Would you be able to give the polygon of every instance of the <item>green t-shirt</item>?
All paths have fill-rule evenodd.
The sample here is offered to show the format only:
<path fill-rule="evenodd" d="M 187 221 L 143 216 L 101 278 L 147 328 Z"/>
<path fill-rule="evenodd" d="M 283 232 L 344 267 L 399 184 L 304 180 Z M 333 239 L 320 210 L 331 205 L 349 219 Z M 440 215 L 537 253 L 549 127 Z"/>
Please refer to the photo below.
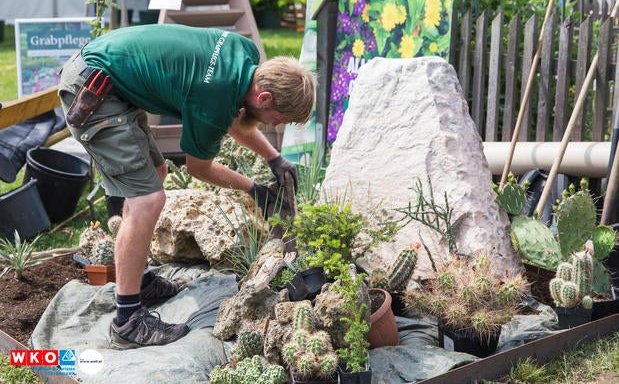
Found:
<path fill-rule="evenodd" d="M 168 24 L 157 24 L 123 28 L 105 34 L 86 45 L 81 52 L 88 66 L 103 70 L 109 75 L 117 92 L 135 105 L 151 113 L 166 115 L 181 119 L 183 126 L 180 145 L 184 152 L 201 159 L 213 159 L 219 150 L 221 141 L 241 107 L 259 60 L 259 53 L 254 43 L 241 35 L 217 29 L 201 28 Z"/>

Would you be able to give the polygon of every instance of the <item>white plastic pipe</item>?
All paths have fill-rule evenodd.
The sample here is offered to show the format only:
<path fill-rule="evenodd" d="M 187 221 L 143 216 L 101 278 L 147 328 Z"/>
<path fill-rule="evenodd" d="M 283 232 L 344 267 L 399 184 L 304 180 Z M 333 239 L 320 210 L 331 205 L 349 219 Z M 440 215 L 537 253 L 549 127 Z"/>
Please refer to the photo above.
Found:
<path fill-rule="evenodd" d="M 559 172 L 572 176 L 604 177 L 607 175 L 611 144 L 610 142 L 572 142 L 568 144 L 559 168 Z M 520 142 L 516 144 L 512 163 L 510 169 L 515 175 L 520 175 L 531 169 L 538 168 L 550 170 L 561 146 L 560 142 Z M 510 146 L 510 142 L 483 142 L 484 152 L 491 171 L 493 175 L 500 175 L 507 160 Z"/>

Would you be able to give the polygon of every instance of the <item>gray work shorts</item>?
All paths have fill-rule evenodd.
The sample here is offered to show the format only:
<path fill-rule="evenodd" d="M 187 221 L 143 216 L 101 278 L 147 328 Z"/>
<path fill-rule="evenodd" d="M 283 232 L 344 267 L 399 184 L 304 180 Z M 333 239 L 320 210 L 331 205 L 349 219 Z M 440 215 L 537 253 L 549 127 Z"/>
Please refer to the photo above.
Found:
<path fill-rule="evenodd" d="M 162 190 L 163 186 L 156 167 L 164 163 L 164 159 L 156 144 L 148 127 L 145 111 L 122 99 L 112 90 L 106 97 L 104 102 L 94 113 L 86 125 L 82 128 L 68 127 L 73 137 L 82 144 L 93 160 L 99 173 L 101 174 L 107 195 L 114 196 L 130 197 L 144 195 Z M 65 115 L 76 94 L 85 81 L 86 65 L 78 52 L 63 66 L 58 92 Z"/>

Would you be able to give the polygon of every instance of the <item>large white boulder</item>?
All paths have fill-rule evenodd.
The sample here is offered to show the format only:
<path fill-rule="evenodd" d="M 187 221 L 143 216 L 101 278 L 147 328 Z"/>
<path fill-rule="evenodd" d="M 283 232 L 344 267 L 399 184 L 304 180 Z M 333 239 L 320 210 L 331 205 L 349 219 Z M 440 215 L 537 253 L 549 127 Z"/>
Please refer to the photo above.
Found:
<path fill-rule="evenodd" d="M 431 181 L 436 202 L 444 206 L 444 193 L 453 209 L 453 220 L 458 226 L 456 242 L 459 253 L 471 255 L 480 250 L 490 252 L 497 275 L 522 271 L 522 262 L 511 246 L 509 219 L 495 202 L 495 195 L 491 188 L 492 176 L 483 152 L 482 144 L 477 128 L 471 118 L 454 69 L 442 58 L 428 57 L 411 59 L 393 59 L 375 58 L 361 68 L 350 97 L 349 105 L 331 152 L 331 157 L 323 187 L 326 196 L 348 196 L 355 211 L 366 212 L 378 204 L 387 209 L 403 208 L 418 201 L 413 187 L 419 179 L 428 193 L 428 177 Z M 416 222 L 412 222 L 399 231 L 394 242 L 381 245 L 368 256 L 369 267 L 386 269 L 402 249 L 422 239 L 429 248 L 435 261 L 445 260 L 449 255 L 447 245 L 437 233 Z M 431 263 L 422 247 L 415 272 L 416 278 L 427 278 L 432 274 Z"/>

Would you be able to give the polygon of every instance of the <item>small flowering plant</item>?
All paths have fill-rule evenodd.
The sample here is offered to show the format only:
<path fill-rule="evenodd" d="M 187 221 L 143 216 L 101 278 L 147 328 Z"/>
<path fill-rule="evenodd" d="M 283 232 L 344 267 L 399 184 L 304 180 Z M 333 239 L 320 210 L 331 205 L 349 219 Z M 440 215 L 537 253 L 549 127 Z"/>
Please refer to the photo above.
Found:
<path fill-rule="evenodd" d="M 327 136 L 329 142 L 334 141 L 348 105 L 349 93 L 360 66 L 373 57 L 402 58 L 409 58 L 421 56 L 438 56 L 447 57 L 449 50 L 452 0 L 349 0 L 339 2 L 339 10 L 337 23 L 336 44 L 330 100 L 331 104 Z"/>

